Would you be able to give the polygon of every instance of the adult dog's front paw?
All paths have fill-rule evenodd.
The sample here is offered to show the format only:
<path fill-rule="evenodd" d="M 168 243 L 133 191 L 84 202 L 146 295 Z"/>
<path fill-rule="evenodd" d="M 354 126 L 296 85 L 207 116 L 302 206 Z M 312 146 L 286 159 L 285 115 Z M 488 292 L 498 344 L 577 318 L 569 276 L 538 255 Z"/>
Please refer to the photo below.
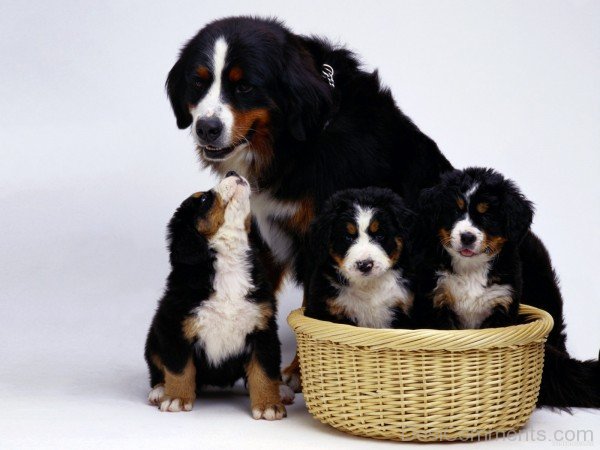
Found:
<path fill-rule="evenodd" d="M 287 416 L 286 410 L 283 404 L 279 403 L 274 404 L 256 405 L 252 406 L 252 414 L 254 419 L 277 420 L 282 419 Z"/>

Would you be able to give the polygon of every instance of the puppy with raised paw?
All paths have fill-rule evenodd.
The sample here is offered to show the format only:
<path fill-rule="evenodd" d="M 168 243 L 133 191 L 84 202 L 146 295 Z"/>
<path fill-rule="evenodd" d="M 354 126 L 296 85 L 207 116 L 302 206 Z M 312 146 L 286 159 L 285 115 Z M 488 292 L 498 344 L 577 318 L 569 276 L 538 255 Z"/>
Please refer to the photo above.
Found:
<path fill-rule="evenodd" d="M 412 214 L 404 205 L 401 198 L 388 189 L 373 188 L 351 189 L 339 192 L 330 199 L 311 227 L 310 233 L 311 253 L 310 260 L 314 265 L 307 298 L 306 315 L 317 319 L 372 328 L 403 328 L 412 327 L 411 313 L 413 298 L 410 280 L 405 274 L 406 256 L 404 249 Z"/>
<path fill-rule="evenodd" d="M 242 378 L 246 381 L 250 397 L 252 414 L 255 419 L 275 420 L 287 416 L 283 403 L 291 402 L 294 394 L 280 382 L 280 342 L 277 334 L 276 307 L 273 291 L 255 254 L 249 238 L 251 222 L 248 181 L 231 171 L 214 189 L 192 195 L 181 204 L 169 224 L 169 247 L 172 270 L 168 278 L 165 293 L 160 301 L 148 334 L 145 355 L 150 374 L 151 390 L 148 400 L 164 411 L 191 411 L 197 393 L 202 386 L 230 386 Z"/>

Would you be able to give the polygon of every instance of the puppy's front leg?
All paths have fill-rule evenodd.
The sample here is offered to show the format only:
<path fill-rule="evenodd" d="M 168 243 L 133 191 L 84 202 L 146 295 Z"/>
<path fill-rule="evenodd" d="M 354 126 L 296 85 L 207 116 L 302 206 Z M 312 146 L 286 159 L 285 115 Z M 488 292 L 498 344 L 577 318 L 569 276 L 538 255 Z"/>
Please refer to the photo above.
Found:
<path fill-rule="evenodd" d="M 279 369 L 280 359 L 280 347 L 276 332 L 262 331 L 258 334 L 250 360 L 246 366 L 246 371 L 247 383 L 250 397 L 252 414 L 255 419 L 278 420 L 287 416 L 286 410 L 281 400 L 280 389 Z"/>
<path fill-rule="evenodd" d="M 164 370 L 165 379 L 164 388 L 164 394 L 160 401 L 160 410 L 172 412 L 185 411 L 191 411 L 196 397 L 196 369 L 192 357 L 190 357 L 187 362 L 182 371 L 178 373 L 170 371 L 165 365 Z"/>

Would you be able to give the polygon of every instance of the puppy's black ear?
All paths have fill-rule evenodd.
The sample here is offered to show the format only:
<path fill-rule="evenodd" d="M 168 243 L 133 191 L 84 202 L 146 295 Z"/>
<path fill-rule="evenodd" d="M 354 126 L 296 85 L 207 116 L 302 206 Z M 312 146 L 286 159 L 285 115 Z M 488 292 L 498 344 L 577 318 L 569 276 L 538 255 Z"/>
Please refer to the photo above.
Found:
<path fill-rule="evenodd" d="M 446 193 L 446 187 L 442 185 L 437 185 L 433 187 L 424 189 L 420 193 L 417 203 L 417 220 L 418 226 L 426 226 L 428 229 L 438 223 L 443 207 L 444 200 Z"/>
<path fill-rule="evenodd" d="M 298 42 L 294 44 L 288 55 L 282 79 L 283 87 L 283 93 L 285 97 L 285 112 L 288 128 L 293 138 L 300 141 L 305 141 L 308 134 L 318 126 L 321 118 L 331 105 L 332 101 L 332 95 L 330 87 L 322 78 L 319 72 L 320 69 L 315 67 L 311 56 Z"/>
<path fill-rule="evenodd" d="M 192 122 L 192 117 L 188 109 L 185 101 L 186 87 L 185 70 L 186 66 L 185 49 L 181 53 L 178 60 L 169 72 L 166 83 L 166 89 L 174 113 L 176 117 L 178 128 L 183 129 L 189 127 Z"/>
<path fill-rule="evenodd" d="M 194 228 L 194 217 L 192 200 L 190 199 L 183 202 L 175 213 L 168 226 L 168 238 L 171 264 L 184 264 L 188 265 L 197 264 L 207 259 L 210 253 L 206 239 Z"/>
<path fill-rule="evenodd" d="M 334 210 L 328 208 L 319 214 L 313 222 L 312 222 L 309 233 L 309 244 L 310 254 L 314 263 L 321 264 L 327 260 L 329 253 L 330 241 L 331 241 L 333 226 L 335 222 L 336 214 Z"/>
<path fill-rule="evenodd" d="M 506 228 L 507 238 L 513 242 L 519 244 L 529 229 L 532 223 L 534 212 L 534 208 L 533 203 L 528 200 L 520 191 L 516 185 L 512 181 L 507 181 L 506 194 L 504 204 L 506 223 Z"/>
<path fill-rule="evenodd" d="M 416 214 L 406 207 L 401 197 L 390 191 L 389 199 L 387 199 L 387 207 L 391 214 L 394 225 L 406 235 L 413 226 L 416 218 Z"/>

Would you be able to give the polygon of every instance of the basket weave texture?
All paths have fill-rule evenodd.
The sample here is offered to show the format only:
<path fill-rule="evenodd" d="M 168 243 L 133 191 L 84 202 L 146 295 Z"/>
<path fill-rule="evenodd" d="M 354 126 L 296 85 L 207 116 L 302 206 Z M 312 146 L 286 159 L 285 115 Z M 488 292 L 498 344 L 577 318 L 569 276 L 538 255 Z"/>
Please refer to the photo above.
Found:
<path fill-rule="evenodd" d="M 296 334 L 301 368 L 304 399 L 311 414 L 320 421 L 348 433 L 380 439 L 434 441 L 486 438 L 517 430 L 527 422 L 536 404 L 541 380 L 544 355 L 544 343 L 553 325 L 552 317 L 544 311 L 522 304 L 520 313 L 525 323 L 503 328 L 472 330 L 404 330 L 372 329 L 336 324 L 305 317 L 302 309 L 292 311 L 287 320 Z"/>

